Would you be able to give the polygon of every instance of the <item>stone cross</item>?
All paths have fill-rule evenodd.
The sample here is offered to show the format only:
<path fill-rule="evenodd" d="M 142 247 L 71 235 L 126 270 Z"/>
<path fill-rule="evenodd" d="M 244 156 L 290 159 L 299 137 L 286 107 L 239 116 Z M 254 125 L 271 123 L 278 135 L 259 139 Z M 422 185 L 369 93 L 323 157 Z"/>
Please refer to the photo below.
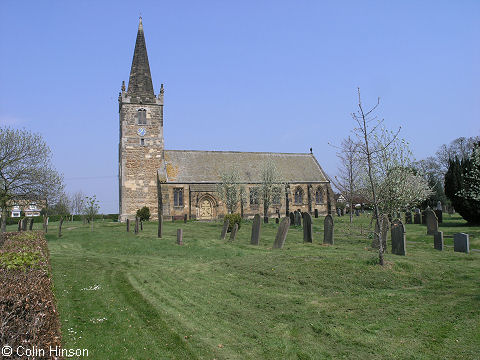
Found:
<path fill-rule="evenodd" d="M 455 233 L 454 236 L 454 251 L 456 252 L 460 252 L 469 253 L 469 235 L 465 233 Z"/>
<path fill-rule="evenodd" d="M 323 243 L 325 244 L 329 244 L 333 245 L 334 243 L 334 223 L 333 218 L 330 214 L 325 217 L 324 222 L 324 238 Z"/>
<path fill-rule="evenodd" d="M 443 251 L 444 247 L 444 241 L 443 232 L 441 231 L 437 231 L 434 235 L 434 249 L 438 250 Z"/>
<path fill-rule="evenodd" d="M 438 233 L 438 223 L 437 218 L 435 214 L 431 209 L 427 209 L 425 212 L 425 219 L 427 227 L 427 235 L 434 235 L 437 231 Z"/>
<path fill-rule="evenodd" d="M 253 221 L 251 236 L 251 245 L 259 245 L 260 234 L 261 228 L 261 218 L 259 214 L 255 214 Z"/>
<path fill-rule="evenodd" d="M 278 228 L 275 240 L 273 247 L 275 249 L 279 249 L 283 248 L 287 235 L 290 224 L 290 218 L 286 217 L 284 218 L 283 218 Z"/>
<path fill-rule="evenodd" d="M 403 224 L 400 220 L 396 220 L 392 223 L 391 232 L 392 254 L 401 255 L 406 255 L 406 236 L 405 229 Z"/>
<path fill-rule="evenodd" d="M 239 224 L 235 223 L 233 228 L 230 234 L 230 238 L 229 239 L 230 241 L 234 241 L 236 238 L 237 233 L 238 229 L 238 225 Z"/>
<path fill-rule="evenodd" d="M 176 240 L 177 245 L 183 245 L 183 230 L 181 229 L 177 229 L 177 242 Z"/>
<path fill-rule="evenodd" d="M 222 230 L 220 239 L 223 240 L 225 240 L 226 234 L 228 230 L 229 225 L 229 221 L 230 220 L 226 219 L 225 218 Z"/>
<path fill-rule="evenodd" d="M 307 212 L 305 212 L 303 216 L 303 241 L 306 242 L 312 243 L 313 241 L 313 234 L 312 219 L 311 215 Z"/>

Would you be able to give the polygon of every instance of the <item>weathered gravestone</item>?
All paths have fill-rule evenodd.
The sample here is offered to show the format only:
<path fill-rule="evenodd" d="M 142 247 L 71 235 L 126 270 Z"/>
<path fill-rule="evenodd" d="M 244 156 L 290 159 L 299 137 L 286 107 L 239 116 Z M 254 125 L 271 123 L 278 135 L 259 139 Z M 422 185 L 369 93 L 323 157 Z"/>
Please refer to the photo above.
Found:
<path fill-rule="evenodd" d="M 318 209 L 314 209 L 314 217 L 317 218 L 318 218 Z"/>
<path fill-rule="evenodd" d="M 307 212 L 306 211 L 303 215 L 303 241 L 306 242 L 312 243 L 313 241 L 313 236 L 312 219 L 311 215 Z"/>
<path fill-rule="evenodd" d="M 455 233 L 454 236 L 454 251 L 456 252 L 460 252 L 469 253 L 469 235 L 465 233 Z"/>
<path fill-rule="evenodd" d="M 296 224 L 295 223 L 295 216 L 293 212 L 290 212 L 289 216 L 290 220 L 289 224 L 292 225 Z"/>
<path fill-rule="evenodd" d="M 330 214 L 325 217 L 324 222 L 324 238 L 323 243 L 325 244 L 329 244 L 333 245 L 334 243 L 334 223 L 333 218 Z"/>
<path fill-rule="evenodd" d="M 405 214 L 405 223 L 408 224 L 412 224 L 412 213 L 409 211 L 408 210 Z"/>
<path fill-rule="evenodd" d="M 177 245 L 183 245 L 183 230 L 181 229 L 177 229 Z"/>
<path fill-rule="evenodd" d="M 434 212 L 437 218 L 438 222 L 439 223 L 443 223 L 443 212 L 444 211 L 436 209 L 438 210 L 434 210 Z"/>
<path fill-rule="evenodd" d="M 301 222 L 302 217 L 301 213 L 298 211 L 296 211 L 295 214 L 295 225 L 297 226 L 301 226 L 302 224 L 302 220 Z"/>
<path fill-rule="evenodd" d="M 130 221 L 128 218 L 126 221 L 126 231 L 129 232 L 130 230 Z"/>
<path fill-rule="evenodd" d="M 230 238 L 229 239 L 230 241 L 234 241 L 236 238 L 237 233 L 238 229 L 238 225 L 239 224 L 235 223 L 233 228 L 230 234 Z"/>
<path fill-rule="evenodd" d="M 337 216 L 341 216 L 341 212 L 340 207 L 339 209 L 337 206 L 336 211 Z"/>
<path fill-rule="evenodd" d="M 396 220 L 392 223 L 391 232 L 392 254 L 401 255 L 406 255 L 406 236 L 405 229 L 403 224 L 400 220 Z"/>
<path fill-rule="evenodd" d="M 187 214 L 184 214 L 184 223 L 187 223 Z"/>
<path fill-rule="evenodd" d="M 415 213 L 414 216 L 414 224 L 421 224 L 421 214 L 419 213 Z"/>
<path fill-rule="evenodd" d="M 256 214 L 254 217 L 252 227 L 251 240 L 251 244 L 254 245 L 259 245 L 260 234 L 261 228 L 261 218 L 259 214 Z"/>
<path fill-rule="evenodd" d="M 425 212 L 425 219 L 427 227 L 427 235 L 434 235 L 437 231 L 438 233 L 438 223 L 437 218 L 435 214 L 431 209 L 427 209 Z"/>
<path fill-rule="evenodd" d="M 229 225 L 229 221 L 230 220 L 226 219 L 224 221 L 222 230 L 220 239 L 223 240 L 225 239 L 228 229 Z"/>
<path fill-rule="evenodd" d="M 444 240 L 443 233 L 442 231 L 438 231 L 438 232 L 434 234 L 434 249 L 438 250 L 443 251 L 444 247 Z"/>
<path fill-rule="evenodd" d="M 276 237 L 273 246 L 274 249 L 279 249 L 283 248 L 288 231 L 290 224 L 290 218 L 285 217 L 282 220 L 277 231 Z"/>

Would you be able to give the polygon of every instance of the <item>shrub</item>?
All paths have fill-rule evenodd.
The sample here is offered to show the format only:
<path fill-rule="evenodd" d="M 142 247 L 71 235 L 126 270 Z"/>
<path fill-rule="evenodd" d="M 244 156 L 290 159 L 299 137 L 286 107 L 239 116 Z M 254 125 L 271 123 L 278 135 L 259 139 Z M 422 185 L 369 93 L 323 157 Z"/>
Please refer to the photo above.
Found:
<path fill-rule="evenodd" d="M 228 233 L 229 232 L 231 232 L 233 228 L 235 223 L 239 224 L 238 225 L 238 229 L 240 229 L 242 219 L 240 214 L 236 213 L 232 214 L 227 214 L 224 219 L 228 219 L 229 221 Z"/>
<path fill-rule="evenodd" d="M 148 207 L 144 206 L 144 207 L 138 210 L 137 211 L 136 216 L 142 221 L 148 221 L 150 217 L 150 211 Z"/>

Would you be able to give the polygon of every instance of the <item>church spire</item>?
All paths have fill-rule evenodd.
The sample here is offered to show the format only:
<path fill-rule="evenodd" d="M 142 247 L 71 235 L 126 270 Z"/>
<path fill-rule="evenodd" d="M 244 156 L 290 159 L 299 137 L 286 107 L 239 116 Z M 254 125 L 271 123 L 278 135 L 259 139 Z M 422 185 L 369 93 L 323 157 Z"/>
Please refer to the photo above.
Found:
<path fill-rule="evenodd" d="M 155 102 L 155 98 L 149 64 L 144 34 L 143 29 L 142 18 L 140 17 L 134 53 L 128 85 L 127 95 L 131 97 L 134 102 L 136 97 L 139 102 Z"/>

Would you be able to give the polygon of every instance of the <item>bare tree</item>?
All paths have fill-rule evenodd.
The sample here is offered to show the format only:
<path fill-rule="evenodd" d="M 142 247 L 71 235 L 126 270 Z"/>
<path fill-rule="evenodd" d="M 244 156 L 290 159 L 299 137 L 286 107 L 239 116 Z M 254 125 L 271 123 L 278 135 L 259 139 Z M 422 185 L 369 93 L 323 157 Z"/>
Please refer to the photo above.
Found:
<path fill-rule="evenodd" d="M 99 204 L 96 198 L 96 195 L 90 196 L 92 197 L 86 196 L 85 199 L 85 204 L 84 213 L 86 217 L 91 223 L 91 231 L 93 231 L 93 226 L 95 217 L 98 213 L 99 209 Z"/>
<path fill-rule="evenodd" d="M 6 127 L 0 127 L 0 207 L 2 212 L 1 231 L 6 231 L 6 221 L 8 210 L 11 205 L 13 200 L 17 198 L 42 200 L 46 202 L 47 208 L 49 202 L 53 201 L 57 196 L 63 192 L 63 178 L 53 167 L 51 163 L 51 153 L 49 148 L 43 139 L 39 134 L 35 134 L 27 130 L 16 130 Z"/>
<path fill-rule="evenodd" d="M 70 200 L 72 208 L 72 213 L 76 215 L 78 215 L 84 213 L 85 201 L 85 196 L 82 191 L 78 191 L 74 193 L 71 196 Z"/>
<path fill-rule="evenodd" d="M 240 184 L 240 176 L 238 171 L 236 167 L 233 166 L 229 169 L 220 174 L 221 180 L 217 185 L 217 192 L 220 198 L 225 202 L 227 209 L 228 213 L 234 213 L 237 209 L 240 198 L 239 194 Z"/>
<path fill-rule="evenodd" d="M 280 174 L 274 162 L 270 160 L 263 163 L 261 171 L 261 184 L 260 189 L 263 202 L 264 218 L 264 222 L 267 223 L 268 221 L 268 210 L 272 202 L 272 198 L 275 192 L 277 187 L 282 183 Z"/>

